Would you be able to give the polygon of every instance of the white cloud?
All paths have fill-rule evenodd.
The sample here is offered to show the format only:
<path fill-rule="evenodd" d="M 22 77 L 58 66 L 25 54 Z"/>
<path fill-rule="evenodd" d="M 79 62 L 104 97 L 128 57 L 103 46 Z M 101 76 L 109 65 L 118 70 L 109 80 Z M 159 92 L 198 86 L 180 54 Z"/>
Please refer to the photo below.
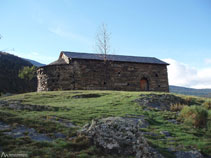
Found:
<path fill-rule="evenodd" d="M 162 59 L 166 62 L 170 64 L 168 67 L 168 71 L 169 83 L 170 85 L 174 85 L 187 87 L 196 88 L 211 88 L 211 68 L 198 69 L 182 63 L 172 59 Z"/>
<path fill-rule="evenodd" d="M 206 58 L 208 59 L 205 59 L 205 63 L 207 64 L 211 64 L 211 59 L 210 58 Z"/>

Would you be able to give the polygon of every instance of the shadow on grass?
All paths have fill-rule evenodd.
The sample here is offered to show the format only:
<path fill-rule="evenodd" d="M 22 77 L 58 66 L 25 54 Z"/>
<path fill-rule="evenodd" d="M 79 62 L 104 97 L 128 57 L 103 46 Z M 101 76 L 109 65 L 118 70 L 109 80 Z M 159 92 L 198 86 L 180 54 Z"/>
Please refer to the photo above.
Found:
<path fill-rule="evenodd" d="M 152 148 L 153 148 L 166 158 L 176 158 L 176 157 L 173 151 L 169 151 L 168 148 L 158 147 L 160 146 L 150 143 L 149 143 Z"/>

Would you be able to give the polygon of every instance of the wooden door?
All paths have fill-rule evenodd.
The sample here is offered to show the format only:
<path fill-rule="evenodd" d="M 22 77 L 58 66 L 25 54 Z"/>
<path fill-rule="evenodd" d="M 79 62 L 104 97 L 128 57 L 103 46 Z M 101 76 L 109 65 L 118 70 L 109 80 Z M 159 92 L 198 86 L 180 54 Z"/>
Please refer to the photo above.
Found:
<path fill-rule="evenodd" d="M 140 85 L 141 91 L 148 91 L 149 89 L 148 82 L 146 78 L 144 78 L 140 80 Z"/>

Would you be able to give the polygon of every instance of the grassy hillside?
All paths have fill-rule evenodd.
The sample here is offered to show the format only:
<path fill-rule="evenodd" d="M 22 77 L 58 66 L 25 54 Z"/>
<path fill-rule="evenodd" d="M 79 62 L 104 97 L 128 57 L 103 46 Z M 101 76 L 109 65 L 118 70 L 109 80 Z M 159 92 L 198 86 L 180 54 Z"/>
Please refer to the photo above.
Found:
<path fill-rule="evenodd" d="M 21 102 L 21 104 L 40 105 L 47 107 L 51 107 L 54 109 L 40 111 L 32 110 L 20 110 L 16 109 L 0 108 L 0 122 L 3 122 L 15 127 L 23 125 L 29 128 L 33 128 L 40 133 L 42 133 L 52 138 L 57 133 L 61 133 L 67 137 L 64 139 L 53 139 L 53 141 L 43 142 L 35 141 L 26 136 L 18 138 L 12 138 L 3 134 L 4 131 L 0 130 L 0 148 L 4 151 L 13 153 L 20 152 L 26 153 L 30 155 L 30 157 L 97 157 L 116 157 L 102 152 L 96 147 L 92 145 L 84 138 L 76 137 L 76 130 L 88 123 L 93 119 L 103 118 L 111 116 L 123 116 L 142 115 L 147 118 L 148 122 L 150 123 L 149 127 L 141 129 L 144 132 L 152 132 L 155 134 L 153 135 L 146 136 L 149 143 L 166 157 L 173 157 L 173 154 L 167 149 L 174 148 L 185 150 L 196 149 L 201 151 L 204 154 L 211 154 L 211 132 L 204 128 L 193 128 L 182 123 L 176 124 L 167 121 L 170 119 L 177 119 L 177 112 L 167 111 L 162 111 L 154 109 L 146 109 L 137 104 L 134 100 L 139 99 L 141 94 L 151 94 L 149 93 L 114 91 L 58 91 L 54 92 L 36 92 L 23 94 L 0 98 L 0 101 Z M 185 100 L 196 104 L 203 103 L 207 99 L 187 96 L 180 96 Z M 71 128 L 61 124 L 62 120 L 70 121 L 76 128 Z M 167 138 L 160 134 L 161 131 L 167 131 L 171 133 L 172 137 Z M 211 119 L 211 112 L 209 109 L 209 119 Z"/>
<path fill-rule="evenodd" d="M 29 83 L 26 82 L 18 77 L 19 70 L 23 68 L 25 66 L 31 66 L 33 65 L 29 62 L 23 59 L 18 57 L 4 52 L 0 52 L 0 92 L 6 93 L 10 92 L 11 93 L 19 93 L 24 92 L 35 91 L 36 89 L 36 85 L 37 83 L 36 78 L 30 83 L 30 86 L 29 85 Z M 30 89 L 27 87 L 32 87 Z"/>

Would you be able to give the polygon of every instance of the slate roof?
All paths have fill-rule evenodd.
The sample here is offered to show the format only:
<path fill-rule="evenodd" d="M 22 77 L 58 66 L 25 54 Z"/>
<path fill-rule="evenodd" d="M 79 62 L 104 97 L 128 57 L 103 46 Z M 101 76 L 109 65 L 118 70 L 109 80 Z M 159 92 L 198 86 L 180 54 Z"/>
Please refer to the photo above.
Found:
<path fill-rule="evenodd" d="M 67 64 L 64 59 L 60 58 L 59 59 L 47 65 L 58 65 Z"/>
<path fill-rule="evenodd" d="M 144 63 L 152 64 L 169 65 L 169 64 L 158 59 L 153 57 L 147 57 L 131 56 L 115 55 L 107 55 L 107 59 L 112 61 L 127 62 Z M 79 59 L 100 60 L 104 60 L 102 56 L 99 54 L 84 53 L 80 53 L 72 52 L 62 51 L 61 53 L 65 54 L 68 58 L 75 59 Z"/>

